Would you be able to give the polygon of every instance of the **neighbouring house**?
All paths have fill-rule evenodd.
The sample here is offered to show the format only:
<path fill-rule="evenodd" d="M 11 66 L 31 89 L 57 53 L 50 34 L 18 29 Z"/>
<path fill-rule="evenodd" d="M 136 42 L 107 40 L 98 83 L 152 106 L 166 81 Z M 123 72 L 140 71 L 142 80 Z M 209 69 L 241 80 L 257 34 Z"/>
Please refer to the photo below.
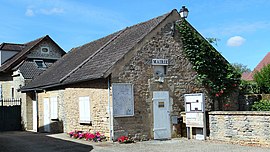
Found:
<path fill-rule="evenodd" d="M 47 35 L 37 39 L 23 44 L 5 43 L 0 44 L 0 98 L 4 100 L 17 99 L 21 99 L 21 110 L 22 124 L 25 129 L 29 130 L 33 129 L 26 126 L 31 126 L 32 122 L 32 118 L 28 118 L 26 114 L 31 113 L 31 109 L 27 109 L 28 102 L 26 102 L 27 98 L 25 93 L 22 93 L 18 90 L 27 84 L 37 76 L 43 72 L 55 62 L 65 54 L 65 51 L 60 47 Z"/>
<path fill-rule="evenodd" d="M 180 134 L 180 126 L 181 112 L 185 111 L 184 100 L 184 94 L 200 92 L 205 93 L 206 103 L 206 109 L 210 110 L 213 109 L 213 101 L 209 98 L 207 89 L 195 82 L 197 74 L 191 63 L 185 56 L 183 50 L 183 44 L 180 38 L 180 34 L 175 25 L 180 24 L 182 19 L 176 9 L 171 12 L 145 22 L 140 23 L 126 28 L 102 38 L 72 49 L 62 58 L 50 68 L 22 89 L 23 92 L 27 92 L 28 97 L 39 107 L 32 112 L 37 115 L 34 119 L 38 120 L 38 129 L 42 132 L 57 132 L 61 131 L 68 132 L 75 130 L 90 131 L 97 131 L 101 132 L 115 140 L 120 136 L 129 134 L 138 138 L 149 138 L 160 139 L 176 137 Z M 201 38 L 205 44 L 211 46 L 189 23 L 187 26 L 196 32 L 196 36 Z M 222 63 L 228 63 L 222 56 Z M 215 50 L 215 56 L 221 55 Z"/>
<path fill-rule="evenodd" d="M 269 64 L 270 64 L 270 53 L 269 51 L 266 55 L 259 63 L 254 69 L 253 71 L 249 72 L 244 72 L 242 75 L 241 79 L 248 81 L 252 81 L 253 79 L 253 77 L 255 73 L 260 71 L 263 67 Z"/>

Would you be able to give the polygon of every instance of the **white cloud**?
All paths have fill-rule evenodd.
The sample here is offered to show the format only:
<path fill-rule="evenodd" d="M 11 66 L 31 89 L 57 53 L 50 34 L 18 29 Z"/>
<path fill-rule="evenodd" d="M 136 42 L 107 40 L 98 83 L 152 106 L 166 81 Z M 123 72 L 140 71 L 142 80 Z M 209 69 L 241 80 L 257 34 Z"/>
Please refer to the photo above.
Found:
<path fill-rule="evenodd" d="M 28 8 L 25 13 L 26 16 L 34 16 L 34 11 L 32 9 Z"/>
<path fill-rule="evenodd" d="M 240 34 L 238 35 L 245 33 L 252 33 L 262 29 L 269 29 L 270 27 L 270 22 L 268 21 L 259 21 L 257 22 L 239 23 L 235 24 L 221 25 L 220 26 L 218 25 L 215 27 L 202 30 L 202 33 L 206 33 L 204 34 L 209 35 L 217 36 L 217 37 L 221 35 L 226 36 L 231 35 L 231 33 Z"/>
<path fill-rule="evenodd" d="M 58 8 L 54 7 L 56 8 L 46 9 L 40 9 L 40 13 L 47 15 L 58 14 L 64 13 L 64 9 L 62 8 Z"/>
<path fill-rule="evenodd" d="M 227 45 L 233 47 L 239 46 L 244 45 L 242 44 L 246 41 L 245 40 L 243 37 L 239 36 L 234 36 L 230 38 L 227 40 Z"/>

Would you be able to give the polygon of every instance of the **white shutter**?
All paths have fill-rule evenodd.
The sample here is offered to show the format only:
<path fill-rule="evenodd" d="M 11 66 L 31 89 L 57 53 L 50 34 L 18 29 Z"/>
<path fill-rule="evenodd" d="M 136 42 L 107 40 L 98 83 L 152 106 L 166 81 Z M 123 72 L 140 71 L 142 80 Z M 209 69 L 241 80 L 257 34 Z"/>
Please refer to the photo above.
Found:
<path fill-rule="evenodd" d="M 58 110 L 57 97 L 52 97 L 50 98 L 51 104 L 51 111 L 50 115 L 51 119 L 58 119 Z"/>
<path fill-rule="evenodd" d="M 80 119 L 80 123 L 90 123 L 91 120 L 90 115 L 90 104 L 89 97 L 79 97 L 79 107 Z"/>

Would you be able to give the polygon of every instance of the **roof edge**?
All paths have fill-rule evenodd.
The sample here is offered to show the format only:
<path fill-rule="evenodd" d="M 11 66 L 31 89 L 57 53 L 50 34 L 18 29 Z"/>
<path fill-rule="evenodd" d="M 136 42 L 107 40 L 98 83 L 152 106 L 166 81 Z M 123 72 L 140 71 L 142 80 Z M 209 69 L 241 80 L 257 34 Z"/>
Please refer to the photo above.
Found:
<path fill-rule="evenodd" d="M 150 33 L 152 32 L 161 24 L 174 12 L 176 12 L 180 17 L 180 15 L 177 10 L 178 9 L 173 9 L 172 11 L 165 16 L 163 20 L 159 22 L 156 26 L 151 29 L 148 34 L 145 35 L 141 40 L 137 42 L 137 44 L 141 43 L 149 34 Z M 103 73 L 102 77 L 105 78 L 109 76 L 112 72 L 114 68 L 114 67 L 118 62 L 124 58 L 129 51 L 124 55 L 123 54 L 123 58 L 122 56 L 117 62 L 116 60 L 116 63 L 111 66 L 107 71 Z M 130 50 L 135 49 L 133 48 L 137 45 L 133 46 Z"/>

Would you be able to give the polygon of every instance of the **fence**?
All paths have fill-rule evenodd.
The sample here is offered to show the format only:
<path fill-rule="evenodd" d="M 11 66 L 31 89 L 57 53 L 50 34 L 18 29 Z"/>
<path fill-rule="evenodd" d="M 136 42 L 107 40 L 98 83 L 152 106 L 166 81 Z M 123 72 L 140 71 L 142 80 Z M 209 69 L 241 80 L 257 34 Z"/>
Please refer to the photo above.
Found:
<path fill-rule="evenodd" d="M 16 106 L 21 105 L 21 99 L 1 99 L 0 102 L 0 106 Z"/>

